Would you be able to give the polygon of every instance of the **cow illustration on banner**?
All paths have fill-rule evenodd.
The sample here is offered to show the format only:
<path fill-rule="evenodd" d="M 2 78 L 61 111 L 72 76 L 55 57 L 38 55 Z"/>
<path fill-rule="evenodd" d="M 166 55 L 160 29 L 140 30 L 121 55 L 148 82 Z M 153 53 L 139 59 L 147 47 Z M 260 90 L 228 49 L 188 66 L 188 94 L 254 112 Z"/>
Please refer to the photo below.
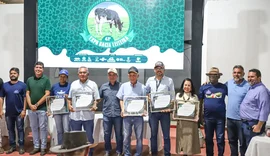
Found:
<path fill-rule="evenodd" d="M 184 23 L 185 5 L 184 0 L 172 1 L 157 0 L 153 1 L 145 0 L 83 0 L 79 1 L 69 0 L 50 1 L 44 0 L 38 0 L 38 60 L 43 61 L 46 67 L 78 67 L 82 65 L 93 68 L 106 68 L 110 67 L 121 68 L 128 68 L 132 65 L 136 65 L 136 67 L 146 69 L 152 69 L 154 63 L 160 60 L 165 63 L 167 69 L 183 69 L 184 35 Z"/>

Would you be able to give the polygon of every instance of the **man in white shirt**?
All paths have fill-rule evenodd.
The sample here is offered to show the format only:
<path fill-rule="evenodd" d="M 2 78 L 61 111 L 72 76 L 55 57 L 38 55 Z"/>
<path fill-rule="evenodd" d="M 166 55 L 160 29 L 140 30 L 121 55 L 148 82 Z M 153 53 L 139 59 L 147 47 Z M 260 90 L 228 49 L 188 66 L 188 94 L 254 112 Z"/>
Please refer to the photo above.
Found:
<path fill-rule="evenodd" d="M 74 81 L 71 85 L 68 98 L 68 104 L 70 112 L 70 122 L 71 130 L 74 131 L 82 131 L 82 125 L 87 134 L 88 140 L 92 145 L 94 142 L 93 136 L 94 124 L 94 118 L 95 114 L 94 112 L 97 108 L 96 106 L 97 102 L 100 98 L 98 87 L 96 83 L 95 82 L 88 79 L 89 73 L 88 68 L 83 66 L 78 69 L 78 75 L 79 79 Z M 78 101 L 79 98 L 84 99 L 83 101 L 87 102 L 87 98 L 89 98 L 89 105 L 92 101 L 93 102 L 93 106 L 87 110 L 78 110 L 80 109 L 74 107 Z M 89 154 L 89 156 L 93 156 L 93 149 L 90 149 Z"/>

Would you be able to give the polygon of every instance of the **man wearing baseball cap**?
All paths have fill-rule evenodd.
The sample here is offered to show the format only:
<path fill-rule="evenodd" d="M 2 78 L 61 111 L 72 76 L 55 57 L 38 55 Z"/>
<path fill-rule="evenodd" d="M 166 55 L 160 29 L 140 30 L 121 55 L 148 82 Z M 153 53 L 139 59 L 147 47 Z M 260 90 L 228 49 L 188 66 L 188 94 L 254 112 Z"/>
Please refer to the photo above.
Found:
<path fill-rule="evenodd" d="M 102 111 L 103 115 L 104 138 L 105 142 L 105 156 L 109 156 L 111 153 L 112 148 L 111 143 L 111 139 L 112 127 L 114 127 L 114 129 L 116 137 L 116 142 L 117 146 L 116 148 L 117 156 L 119 156 L 122 154 L 123 150 L 122 151 L 123 145 L 123 134 L 122 136 L 123 128 L 123 120 L 121 116 L 121 112 L 120 101 L 116 96 L 121 84 L 117 81 L 118 75 L 118 71 L 114 68 L 109 68 L 107 72 L 109 82 L 104 83 L 100 88 L 99 93 L 100 91 L 100 98 L 103 99 L 103 107 Z"/>
<path fill-rule="evenodd" d="M 138 82 L 139 73 L 137 68 L 133 66 L 129 68 L 128 73 L 129 82 L 122 84 L 116 96 L 120 99 L 121 111 L 121 116 L 125 118 L 123 118 L 124 136 L 124 150 L 125 156 L 131 156 L 130 145 L 131 141 L 132 127 L 134 127 L 134 129 L 136 136 L 136 141 L 137 139 L 136 146 L 136 151 L 135 156 L 141 156 L 143 147 L 142 143 L 143 139 L 143 129 L 144 123 L 143 116 L 124 116 L 124 102 L 127 96 L 134 96 L 132 97 L 141 96 L 146 96 L 145 87 L 142 83 Z"/>
<path fill-rule="evenodd" d="M 228 95 L 227 87 L 225 84 L 219 83 L 219 79 L 223 74 L 218 71 L 220 70 L 216 67 L 212 67 L 208 73 L 205 74 L 209 77 L 209 83 L 200 87 L 199 96 L 200 101 L 201 99 L 201 106 L 203 103 L 204 107 L 204 112 L 205 130 L 206 148 L 206 152 L 207 156 L 213 156 L 214 154 L 213 148 L 214 144 L 213 145 L 214 130 L 216 133 L 216 137 L 218 149 L 218 156 L 223 156 L 224 152 L 225 140 L 224 142 L 225 126 L 226 107 L 225 102 L 225 96 Z"/>
<path fill-rule="evenodd" d="M 66 98 L 69 92 L 70 87 L 70 83 L 68 83 L 68 72 L 66 69 L 62 69 L 59 73 L 59 82 L 53 85 L 51 89 L 50 94 L 52 96 L 56 96 L 57 98 L 61 98 L 66 100 L 63 100 L 64 104 L 64 106 L 60 111 L 64 110 L 66 113 L 57 114 L 57 111 L 51 113 L 56 113 L 52 115 L 55 121 L 57 133 L 58 146 L 62 144 L 63 136 L 64 132 L 68 132 L 69 130 L 69 115 Z"/>
<path fill-rule="evenodd" d="M 164 154 L 165 156 L 169 156 L 171 155 L 170 150 L 171 146 L 170 141 L 170 109 L 165 108 L 160 110 L 160 112 L 150 112 L 149 117 L 149 122 L 151 129 L 151 151 L 153 156 L 158 156 L 157 138 L 159 123 L 160 121 L 162 127 L 164 143 Z M 164 75 L 165 69 L 163 62 L 160 61 L 156 62 L 154 68 L 155 76 L 149 77 L 146 83 L 146 90 L 148 94 L 151 93 L 166 92 L 170 92 L 171 97 L 171 101 L 175 99 L 175 91 L 174 84 L 172 79 Z M 153 97 L 151 97 L 152 101 Z"/>

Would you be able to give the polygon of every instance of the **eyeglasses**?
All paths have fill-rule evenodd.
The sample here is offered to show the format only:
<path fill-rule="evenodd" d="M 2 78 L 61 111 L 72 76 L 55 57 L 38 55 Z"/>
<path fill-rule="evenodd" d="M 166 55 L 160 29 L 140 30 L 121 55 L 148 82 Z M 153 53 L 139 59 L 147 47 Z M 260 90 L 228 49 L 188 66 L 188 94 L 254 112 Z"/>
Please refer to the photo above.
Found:
<path fill-rule="evenodd" d="M 165 68 L 161 67 L 156 67 L 155 70 L 163 70 Z"/>

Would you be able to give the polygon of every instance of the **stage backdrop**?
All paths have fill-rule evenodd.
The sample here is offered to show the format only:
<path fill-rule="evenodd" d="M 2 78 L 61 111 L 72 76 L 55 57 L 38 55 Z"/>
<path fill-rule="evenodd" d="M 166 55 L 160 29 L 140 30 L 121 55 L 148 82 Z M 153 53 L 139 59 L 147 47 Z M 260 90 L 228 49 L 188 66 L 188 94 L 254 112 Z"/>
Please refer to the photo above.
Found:
<path fill-rule="evenodd" d="M 98 0 L 60 0 L 54 1 L 42 0 L 38 0 L 38 60 L 44 62 L 46 67 L 78 67 L 82 65 L 93 68 L 106 68 L 110 67 L 121 68 L 128 68 L 133 65 L 142 69 L 152 69 L 156 61 L 162 60 L 168 69 L 183 69 L 184 35 L 184 15 L 185 7 L 184 0 L 171 1 L 167 0 Z"/>

